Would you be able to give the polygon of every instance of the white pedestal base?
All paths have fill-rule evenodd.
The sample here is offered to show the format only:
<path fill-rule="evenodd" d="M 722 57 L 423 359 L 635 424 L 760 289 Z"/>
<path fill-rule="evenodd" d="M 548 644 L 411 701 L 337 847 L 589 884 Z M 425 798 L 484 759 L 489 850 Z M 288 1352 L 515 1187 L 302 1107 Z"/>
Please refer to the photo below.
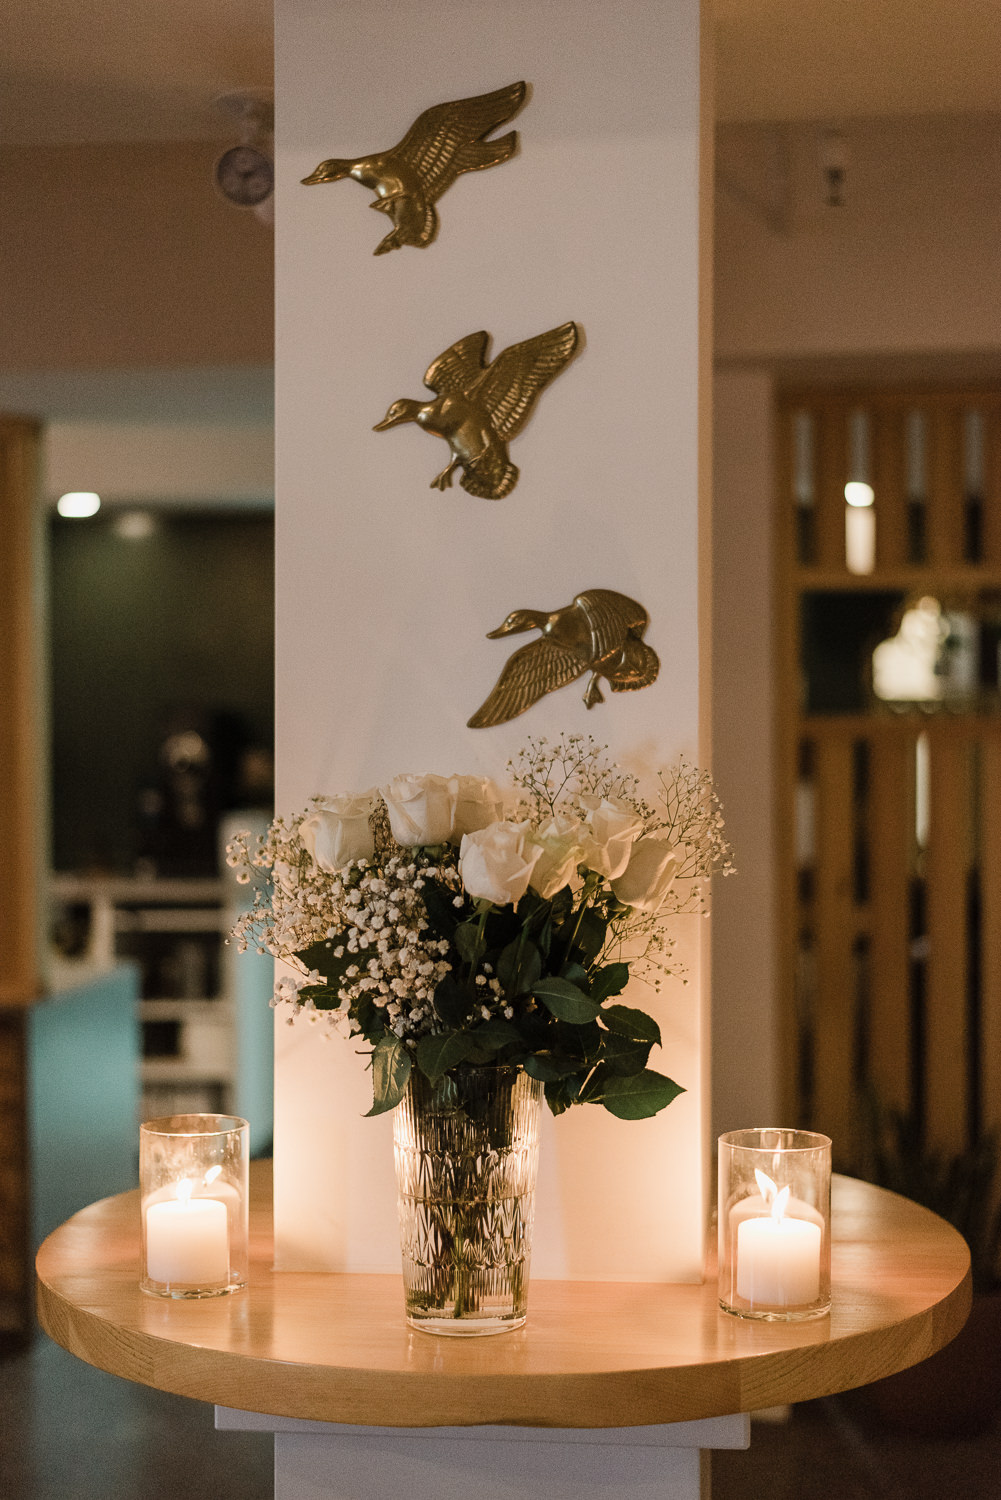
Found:
<path fill-rule="evenodd" d="M 748 1447 L 750 1435 L 749 1416 L 737 1415 L 700 1421 L 625 1429 L 551 1429 L 508 1427 L 409 1429 L 348 1426 L 267 1416 L 216 1406 L 216 1428 L 275 1432 L 275 1500 L 384 1500 L 399 1494 L 410 1500 L 518 1500 L 611 1500 L 708 1500 L 708 1449 Z"/>

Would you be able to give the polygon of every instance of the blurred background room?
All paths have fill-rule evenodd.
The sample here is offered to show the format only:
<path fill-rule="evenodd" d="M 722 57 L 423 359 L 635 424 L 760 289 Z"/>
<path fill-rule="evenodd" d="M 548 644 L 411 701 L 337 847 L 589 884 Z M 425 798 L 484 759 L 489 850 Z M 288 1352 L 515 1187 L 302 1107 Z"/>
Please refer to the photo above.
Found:
<path fill-rule="evenodd" d="M 90 1416 L 119 1412 L 114 1475 L 82 1473 L 76 1497 L 197 1494 L 168 1463 L 158 1478 L 142 1455 L 168 1429 L 194 1450 L 216 1496 L 270 1494 L 269 1457 L 253 1435 L 214 1437 L 206 1409 L 80 1367 L 32 1330 L 30 1260 L 41 1237 L 84 1203 L 135 1184 L 138 1119 L 179 1110 L 224 1110 L 249 1117 L 258 1155 L 270 1146 L 270 962 L 223 943 L 243 896 L 219 855 L 234 828 L 265 826 L 273 798 L 273 265 L 270 164 L 271 13 L 266 2 L 94 0 L 85 16 L 55 0 L 10 0 L 0 103 L 0 880 L 4 925 L 0 971 L 0 1490 L 31 1500 L 60 1496 Z M 830 1133 L 837 1167 L 901 1190 L 950 1217 L 972 1242 L 984 1326 L 997 1330 L 1001 997 L 1001 12 L 995 0 L 716 0 L 716 100 L 712 763 L 740 873 L 713 897 L 714 1131 L 777 1121 Z M 717 1456 L 718 1496 L 986 1495 L 1001 1472 L 999 1334 L 960 1358 L 955 1406 L 933 1371 L 933 1418 L 902 1436 L 893 1400 L 825 1402 L 757 1430 L 751 1451 Z"/>

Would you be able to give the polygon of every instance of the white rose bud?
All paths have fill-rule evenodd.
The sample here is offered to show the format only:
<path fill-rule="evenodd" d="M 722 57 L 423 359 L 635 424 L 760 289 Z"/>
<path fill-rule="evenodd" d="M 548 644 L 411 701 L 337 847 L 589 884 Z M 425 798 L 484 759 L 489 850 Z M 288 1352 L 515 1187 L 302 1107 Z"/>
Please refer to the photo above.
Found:
<path fill-rule="evenodd" d="M 539 846 L 541 852 L 530 879 L 530 885 L 543 899 L 549 899 L 571 882 L 582 855 L 585 827 L 577 820 L 562 814 L 555 814 L 531 834 L 532 842 Z"/>
<path fill-rule="evenodd" d="M 458 844 L 464 834 L 480 830 L 495 822 L 501 817 L 503 809 L 502 795 L 493 781 L 488 778 L 465 775 L 455 775 L 448 779 L 454 807 L 451 842 Z"/>
<path fill-rule="evenodd" d="M 321 870 L 331 873 L 361 859 L 370 859 L 374 853 L 374 836 L 369 825 L 369 817 L 376 805 L 374 789 L 361 794 L 343 794 L 330 798 L 316 799 L 316 810 L 300 824 L 299 836 L 314 862 Z"/>
<path fill-rule="evenodd" d="M 632 845 L 642 832 L 643 820 L 624 800 L 612 797 L 600 798 L 593 795 L 584 795 L 579 799 L 588 811 L 588 815 L 582 862 L 590 869 L 613 881 L 626 869 Z"/>
<path fill-rule="evenodd" d="M 628 863 L 623 873 L 611 881 L 612 888 L 619 901 L 639 910 L 654 913 L 660 909 L 675 878 L 680 862 L 678 850 L 665 840 L 654 836 L 647 836 L 639 839 L 633 844 Z"/>
<path fill-rule="evenodd" d="M 530 840 L 530 824 L 498 821 L 485 828 L 463 835 L 460 847 L 458 867 L 465 891 L 475 899 L 484 899 L 500 906 L 509 903 L 516 905 L 526 891 L 534 868 L 542 853 L 541 847 Z"/>
<path fill-rule="evenodd" d="M 404 774 L 396 777 L 386 786 L 379 789 L 387 807 L 393 837 L 401 846 L 410 847 L 442 844 L 448 841 L 452 829 L 453 799 L 448 780 L 435 774 L 415 775 Z"/>

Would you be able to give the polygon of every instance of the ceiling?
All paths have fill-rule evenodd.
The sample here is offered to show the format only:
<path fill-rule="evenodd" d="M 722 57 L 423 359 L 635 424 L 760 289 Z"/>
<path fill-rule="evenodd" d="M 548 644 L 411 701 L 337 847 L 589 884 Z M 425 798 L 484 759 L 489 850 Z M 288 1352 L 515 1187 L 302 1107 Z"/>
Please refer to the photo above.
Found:
<path fill-rule="evenodd" d="M 715 0 L 718 43 L 717 72 L 718 116 L 723 121 L 839 120 L 867 116 L 1001 112 L 1001 0 Z"/>
<path fill-rule="evenodd" d="M 67 0 L 4 0 L 3 55 L 0 64 L 0 141 L 12 144 L 149 140 L 209 140 L 232 137 L 232 120 L 213 105 L 219 95 L 236 90 L 272 87 L 272 0 Z"/>
<path fill-rule="evenodd" d="M 224 139 L 232 134 L 231 122 L 212 103 L 227 91 L 272 85 L 272 8 L 269 0 L 95 0 L 5 0 L 4 53 L 0 66 L 0 142 L 30 144 L 72 141 Z M 1001 112 L 1001 0 L 715 0 L 719 43 L 717 90 L 719 117 L 725 121 L 840 119 L 863 115 Z"/>

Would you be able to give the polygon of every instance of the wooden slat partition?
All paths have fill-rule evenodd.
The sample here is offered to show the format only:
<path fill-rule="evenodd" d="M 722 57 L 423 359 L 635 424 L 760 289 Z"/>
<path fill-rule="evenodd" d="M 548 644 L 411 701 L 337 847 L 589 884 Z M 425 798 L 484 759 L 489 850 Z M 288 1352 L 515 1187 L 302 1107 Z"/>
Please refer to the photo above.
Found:
<path fill-rule="evenodd" d="M 981 981 L 980 1085 L 982 1125 L 987 1130 L 1001 1131 L 1001 732 L 995 727 L 981 741 L 980 812 Z"/>
<path fill-rule="evenodd" d="M 817 741 L 815 750 L 816 840 L 825 855 L 817 866 L 815 917 L 817 985 L 812 1021 L 814 1072 L 812 1125 L 833 1138 L 837 1161 L 853 1160 L 857 1120 L 852 1094 L 856 1005 L 853 938 L 854 839 L 850 811 L 853 800 L 853 738 L 837 734 Z"/>
<path fill-rule="evenodd" d="M 0 944 L 0 1006 L 25 1005 L 39 995 L 37 940 L 37 882 L 39 874 L 38 785 L 38 674 L 36 664 L 36 614 L 35 475 L 38 435 L 34 422 L 0 417 L 0 850 L 0 911 L 3 915 L 3 940 Z"/>
<path fill-rule="evenodd" d="M 906 601 L 931 594 L 946 611 L 966 612 L 985 623 L 984 642 L 993 642 L 1001 595 L 1001 388 L 987 389 L 815 389 L 792 392 L 780 402 L 778 570 L 781 593 L 776 615 L 785 624 L 777 646 L 782 794 L 791 828 L 800 746 L 806 738 L 815 748 L 816 850 L 813 870 L 797 873 L 788 839 L 781 847 L 780 888 L 789 893 L 783 936 L 784 1034 L 795 1036 L 803 1012 L 811 1025 L 812 1055 L 808 1070 L 790 1053 L 784 1057 L 792 1119 L 833 1133 L 841 1163 L 858 1165 L 856 1120 L 870 1084 L 884 1107 L 899 1109 L 923 1126 L 928 1146 L 961 1153 L 987 1129 L 1001 1129 L 1001 693 L 990 657 L 981 662 L 982 685 L 967 705 L 892 713 L 868 702 L 862 685 L 855 713 L 803 713 L 801 688 L 806 665 L 798 636 L 805 598 L 825 594 L 897 594 Z M 844 484 L 850 467 L 848 416 L 857 409 L 869 413 L 876 524 L 875 566 L 868 575 L 846 570 Z M 793 416 L 807 411 L 815 423 L 816 556 L 808 562 L 796 560 L 791 485 Z M 921 412 L 926 432 L 923 561 L 912 561 L 908 509 L 908 416 Z M 862 830 L 868 864 L 867 890 L 853 888 L 852 741 L 865 744 L 869 770 Z M 914 749 L 922 732 L 929 734 L 931 782 L 927 849 L 917 849 Z M 967 494 L 966 434 L 971 412 L 980 413 L 984 437 L 982 494 Z M 982 500 L 980 516 L 967 515 L 969 499 Z M 979 789 L 979 822 L 975 831 L 970 818 Z M 865 1005 L 856 1047 L 856 1004 Z"/>
<path fill-rule="evenodd" d="M 914 787 L 914 732 L 906 727 L 890 724 L 890 731 L 872 735 L 869 746 L 868 834 L 870 866 L 869 930 L 870 934 L 870 1007 L 868 1021 L 868 1079 L 884 1107 L 907 1113 L 911 1107 L 912 1039 L 909 963 L 911 859 L 915 824 Z"/>
<path fill-rule="evenodd" d="M 926 1132 L 929 1142 L 941 1150 L 960 1151 L 967 1145 L 969 1100 L 968 1073 L 968 1011 L 967 928 L 969 856 L 970 758 L 969 729 L 961 722 L 938 721 L 929 727 L 930 818 L 926 873 L 929 949 L 926 1014 Z"/>
<path fill-rule="evenodd" d="M 845 508 L 844 489 L 847 467 L 847 434 L 846 411 L 842 405 L 825 404 L 817 409 L 815 415 L 815 460 L 816 562 L 820 568 L 845 570 Z"/>
<path fill-rule="evenodd" d="M 880 409 L 873 413 L 872 464 L 876 522 L 876 567 L 900 567 L 908 562 L 904 413 L 899 408 Z"/>
<path fill-rule="evenodd" d="M 963 407 L 952 403 L 935 405 L 929 413 L 928 432 L 929 437 L 927 519 L 928 562 L 932 567 L 954 565 L 964 560 Z"/>

